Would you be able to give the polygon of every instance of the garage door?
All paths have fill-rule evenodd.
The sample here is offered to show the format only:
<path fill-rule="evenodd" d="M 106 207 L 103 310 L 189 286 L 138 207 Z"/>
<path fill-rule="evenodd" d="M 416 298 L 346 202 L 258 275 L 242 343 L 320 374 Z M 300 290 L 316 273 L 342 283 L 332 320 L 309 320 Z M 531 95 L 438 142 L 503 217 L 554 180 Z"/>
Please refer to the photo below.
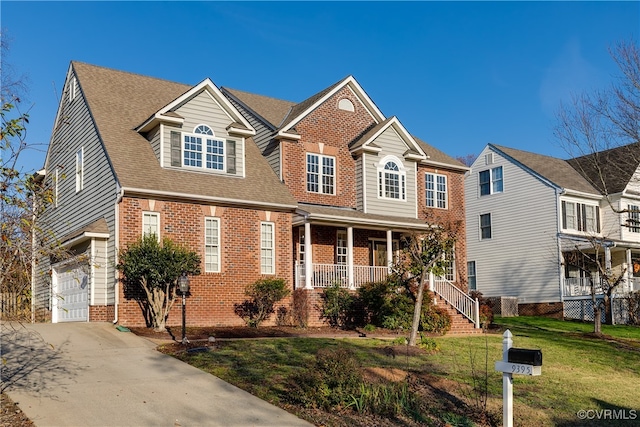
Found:
<path fill-rule="evenodd" d="M 88 321 L 88 301 L 89 277 L 81 267 L 74 266 L 62 268 L 57 272 L 53 298 L 55 307 L 53 317 L 54 322 Z"/>

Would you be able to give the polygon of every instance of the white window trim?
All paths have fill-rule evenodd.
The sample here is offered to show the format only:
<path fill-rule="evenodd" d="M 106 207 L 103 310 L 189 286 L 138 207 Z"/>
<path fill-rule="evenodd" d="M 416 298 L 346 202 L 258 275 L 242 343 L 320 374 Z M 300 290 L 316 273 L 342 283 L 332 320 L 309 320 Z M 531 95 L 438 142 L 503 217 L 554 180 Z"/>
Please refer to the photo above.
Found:
<path fill-rule="evenodd" d="M 407 188 L 406 169 L 401 161 L 395 156 L 390 155 L 383 157 L 377 165 L 377 195 L 378 199 L 406 202 L 407 200 Z M 384 182 L 384 178 L 383 174 L 387 172 L 390 173 L 397 173 L 398 175 L 400 197 L 398 198 L 386 197 L 386 190 Z M 398 171 L 388 171 L 384 168 L 389 161 L 395 163 L 398 168 Z"/>
<path fill-rule="evenodd" d="M 498 166 L 491 168 L 482 170 L 478 172 L 478 193 L 481 197 L 495 194 L 499 194 L 504 193 L 504 170 L 503 166 Z M 489 193 L 485 194 L 482 194 L 482 184 L 480 180 L 480 174 L 484 172 L 489 172 Z M 501 177 L 502 187 L 502 191 L 495 191 L 494 186 L 497 181 L 495 181 L 493 175 L 493 171 L 501 168 L 502 172 Z"/>
<path fill-rule="evenodd" d="M 312 194 L 335 195 L 336 193 L 337 182 L 336 177 L 336 158 L 333 156 L 329 156 L 317 153 L 311 153 L 307 152 L 305 155 L 305 178 L 306 192 Z M 313 191 L 309 190 L 309 156 L 316 156 L 318 159 L 318 170 L 317 174 L 318 178 L 318 191 Z M 333 162 L 333 175 L 328 175 L 324 175 L 323 158 L 331 159 Z M 324 180 L 325 176 L 329 176 L 332 177 L 332 193 L 324 192 Z"/>
<path fill-rule="evenodd" d="M 577 200 L 562 200 L 561 203 L 560 218 L 562 230 L 568 231 L 585 235 L 600 234 L 602 227 L 602 215 L 599 204 L 587 203 L 583 200 Z M 584 223 L 586 218 L 577 218 L 583 214 L 579 206 L 585 206 L 591 208 L 593 213 L 592 224 L 596 229 L 588 229 Z M 568 216 L 565 215 L 568 205 L 573 205 L 573 214 L 571 218 L 574 226 L 569 226 Z"/>
<path fill-rule="evenodd" d="M 75 174 L 76 189 L 76 193 L 81 191 L 84 187 L 84 147 L 82 147 L 76 152 L 75 163 L 76 167 Z"/>
<path fill-rule="evenodd" d="M 275 265 L 276 265 L 275 242 L 275 223 L 271 222 L 264 221 L 260 223 L 260 266 L 261 274 L 270 275 L 276 275 L 276 270 Z M 269 226 L 271 231 L 270 235 L 271 245 L 266 247 L 263 237 L 263 227 Z M 263 251 L 270 251 L 271 256 L 270 257 L 271 261 L 269 265 L 264 262 Z M 269 269 L 272 271 L 267 271 Z"/>
<path fill-rule="evenodd" d="M 493 219 L 491 213 L 483 213 L 485 214 L 480 214 L 478 217 L 479 233 L 479 240 L 492 240 L 494 236 L 493 227 L 493 223 L 492 225 Z M 489 219 L 489 223 L 490 237 L 483 237 L 482 232 L 483 228 L 482 223 L 482 217 L 486 215 L 488 215 Z"/>
<path fill-rule="evenodd" d="M 160 214 L 159 212 L 149 211 L 143 211 L 142 214 L 142 235 L 143 237 L 147 235 L 145 228 L 145 216 L 151 217 L 155 217 L 156 218 L 157 230 L 156 236 L 159 242 L 160 240 L 161 227 L 160 222 Z"/>
<path fill-rule="evenodd" d="M 73 101 L 75 99 L 76 95 L 76 77 L 74 76 L 70 79 L 69 84 L 68 93 L 69 99 L 68 97 L 69 102 Z"/>
<path fill-rule="evenodd" d="M 426 207 L 431 208 L 442 209 L 447 210 L 449 205 L 448 202 L 448 197 L 449 193 L 448 188 L 448 179 L 447 175 L 435 173 L 436 172 L 425 172 L 425 201 Z M 428 203 L 429 199 L 427 196 L 427 192 L 430 190 L 427 187 L 427 176 L 433 176 L 433 182 L 434 186 L 433 191 L 433 204 L 431 207 Z M 444 192 L 438 190 L 438 177 L 444 178 L 444 184 L 445 188 Z M 439 202 L 438 194 L 444 193 L 444 207 L 437 206 Z"/>
<path fill-rule="evenodd" d="M 469 289 L 470 291 L 477 290 L 477 268 L 476 261 L 474 260 L 472 261 L 467 261 L 467 278 Z M 474 279 L 474 286 L 472 289 L 471 284 L 471 277 L 475 278 Z M 473 265 L 473 275 L 470 274 L 470 266 Z"/>
<path fill-rule="evenodd" d="M 226 174 L 227 168 L 227 161 L 226 157 L 227 151 L 227 139 L 232 139 L 238 144 L 237 140 L 233 138 L 221 137 L 216 136 L 215 132 L 211 126 L 201 123 L 193 127 L 193 132 L 181 132 L 181 164 L 183 168 Z M 222 159 L 222 169 L 207 168 L 207 140 L 210 140 L 222 143 L 223 151 L 221 155 Z M 200 154 L 200 160 L 201 166 L 186 164 L 185 159 L 185 142 L 186 137 L 201 138 L 201 149 L 197 151 L 193 150 L 188 150 L 191 152 L 196 152 Z M 205 127 L 211 131 L 211 135 L 204 133 L 196 133 L 196 130 L 201 127 Z"/>
<path fill-rule="evenodd" d="M 204 269 L 205 273 L 221 273 L 221 252 L 220 248 L 221 244 L 220 227 L 220 218 L 216 217 L 205 217 L 204 225 L 205 229 L 204 242 L 204 256 Z M 207 244 L 207 229 L 208 231 L 207 222 L 215 222 L 215 231 L 217 239 L 217 244 Z M 217 261 L 217 264 L 214 269 L 208 269 L 208 265 L 207 258 L 207 248 L 211 248 L 214 250 Z"/>
<path fill-rule="evenodd" d="M 336 265 L 348 265 L 348 247 L 347 234 L 347 230 L 338 229 L 336 232 Z M 340 262 L 340 257 L 344 257 L 344 262 Z M 341 240 L 344 244 L 344 246 L 340 246 Z M 345 253 L 341 253 L 341 249 L 343 252 Z"/>

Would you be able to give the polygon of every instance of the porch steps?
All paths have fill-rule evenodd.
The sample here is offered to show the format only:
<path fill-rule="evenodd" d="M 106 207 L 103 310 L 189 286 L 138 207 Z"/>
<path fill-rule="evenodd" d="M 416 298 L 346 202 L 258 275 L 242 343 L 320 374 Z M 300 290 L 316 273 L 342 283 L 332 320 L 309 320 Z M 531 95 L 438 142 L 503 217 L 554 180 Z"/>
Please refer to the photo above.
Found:
<path fill-rule="evenodd" d="M 451 328 L 447 333 L 447 335 L 457 335 L 478 334 L 482 334 L 482 328 L 476 329 L 474 323 L 472 322 L 459 312 L 445 300 L 437 294 L 434 294 L 434 300 L 438 306 L 445 308 L 451 317 L 452 321 Z"/>

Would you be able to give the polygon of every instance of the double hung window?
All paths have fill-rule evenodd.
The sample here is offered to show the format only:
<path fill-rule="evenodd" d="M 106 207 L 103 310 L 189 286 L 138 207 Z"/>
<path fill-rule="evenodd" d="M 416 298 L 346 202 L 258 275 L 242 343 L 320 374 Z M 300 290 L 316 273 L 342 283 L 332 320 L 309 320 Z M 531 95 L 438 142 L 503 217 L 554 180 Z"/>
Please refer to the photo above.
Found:
<path fill-rule="evenodd" d="M 220 272 L 220 235 L 219 218 L 207 217 L 205 219 L 205 272 Z"/>
<path fill-rule="evenodd" d="M 275 264 L 274 227 L 274 223 L 270 222 L 261 222 L 261 236 L 260 240 L 261 254 L 261 274 L 275 274 Z"/>
<path fill-rule="evenodd" d="M 568 230 L 574 230 L 584 232 L 600 233 L 600 214 L 598 206 L 579 203 L 566 201 L 562 201 L 562 228 Z"/>
<path fill-rule="evenodd" d="M 159 239 L 160 235 L 160 218 L 158 212 L 148 212 L 144 211 L 143 214 L 143 236 L 147 236 L 154 235 Z"/>
<path fill-rule="evenodd" d="M 476 290 L 477 288 L 476 275 L 476 265 L 475 261 L 468 261 L 467 264 L 467 275 L 469 290 Z"/>
<path fill-rule="evenodd" d="M 433 207 L 447 209 L 447 176 L 433 173 L 426 173 L 425 179 L 426 195 L 426 207 Z"/>
<path fill-rule="evenodd" d="M 483 240 L 492 238 L 492 233 L 491 214 L 480 214 L 480 238 Z"/>
<path fill-rule="evenodd" d="M 497 167 L 482 171 L 479 172 L 479 176 L 480 196 L 487 195 L 503 192 L 503 171 L 502 166 Z"/>
<path fill-rule="evenodd" d="M 307 191 L 309 192 L 333 195 L 335 186 L 335 158 L 333 157 L 316 154 L 307 153 L 306 160 L 306 177 Z"/>
<path fill-rule="evenodd" d="M 75 173 L 75 184 L 76 192 L 81 191 L 84 187 L 84 151 L 82 146 L 76 153 L 76 159 L 75 164 L 76 168 Z"/>
<path fill-rule="evenodd" d="M 627 226 L 630 232 L 636 233 L 640 233 L 640 207 L 635 205 L 628 205 L 628 213 Z"/>
<path fill-rule="evenodd" d="M 381 161 L 378 167 L 378 194 L 380 198 L 400 200 L 406 200 L 406 174 L 402 165 L 398 159 L 394 157 L 387 157 Z"/>

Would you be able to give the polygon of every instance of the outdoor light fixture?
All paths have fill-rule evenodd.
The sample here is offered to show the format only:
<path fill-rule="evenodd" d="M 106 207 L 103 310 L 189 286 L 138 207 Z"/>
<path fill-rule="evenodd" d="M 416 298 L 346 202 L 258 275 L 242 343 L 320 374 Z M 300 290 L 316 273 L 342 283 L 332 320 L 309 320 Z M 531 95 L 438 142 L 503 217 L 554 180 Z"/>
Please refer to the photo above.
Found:
<path fill-rule="evenodd" d="M 189 278 L 184 271 L 178 280 L 179 289 L 182 295 L 182 344 L 190 343 L 186 337 L 186 295 L 189 291 L 190 287 L 190 282 Z"/>

